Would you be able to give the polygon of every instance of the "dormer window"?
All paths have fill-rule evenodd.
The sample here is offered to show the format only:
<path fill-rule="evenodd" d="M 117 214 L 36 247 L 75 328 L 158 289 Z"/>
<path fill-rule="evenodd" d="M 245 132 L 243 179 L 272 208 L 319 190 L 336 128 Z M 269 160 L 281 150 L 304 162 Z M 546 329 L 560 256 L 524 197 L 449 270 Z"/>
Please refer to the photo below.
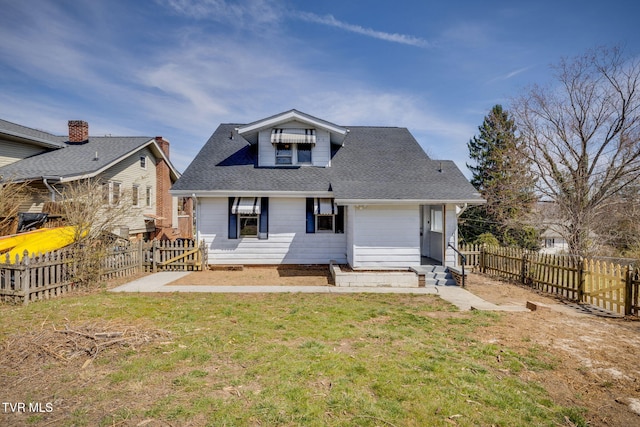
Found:
<path fill-rule="evenodd" d="M 275 146 L 276 156 L 276 165 L 312 164 L 312 149 L 316 142 L 316 134 L 315 129 L 289 128 L 273 128 L 271 134 L 271 143 Z"/>

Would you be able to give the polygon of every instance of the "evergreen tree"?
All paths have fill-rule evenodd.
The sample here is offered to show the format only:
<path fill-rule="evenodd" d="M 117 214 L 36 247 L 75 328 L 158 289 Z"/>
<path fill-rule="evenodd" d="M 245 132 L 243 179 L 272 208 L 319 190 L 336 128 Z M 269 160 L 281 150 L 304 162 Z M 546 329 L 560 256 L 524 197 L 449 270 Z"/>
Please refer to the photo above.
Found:
<path fill-rule="evenodd" d="M 534 249 L 538 246 L 537 233 L 526 222 L 535 202 L 533 190 L 534 181 L 521 147 L 522 141 L 518 138 L 516 126 L 510 114 L 499 105 L 495 105 L 479 127 L 479 134 L 471 139 L 468 144 L 469 154 L 475 165 L 466 164 L 472 173 L 471 182 L 487 201 L 485 205 L 472 207 L 463 214 L 462 219 L 461 233 L 464 240 L 471 242 L 483 233 L 492 233 L 503 245 L 514 245 Z"/>

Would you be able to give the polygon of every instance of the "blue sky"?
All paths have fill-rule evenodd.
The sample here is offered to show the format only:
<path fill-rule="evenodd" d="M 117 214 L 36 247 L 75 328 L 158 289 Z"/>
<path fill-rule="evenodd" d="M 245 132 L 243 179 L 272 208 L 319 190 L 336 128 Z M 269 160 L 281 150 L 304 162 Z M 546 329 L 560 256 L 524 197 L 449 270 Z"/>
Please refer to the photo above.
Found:
<path fill-rule="evenodd" d="M 624 44 L 628 54 L 640 55 L 639 4 L 636 0 L 442 1 L 325 0 L 321 1 L 270 0 L 49 0 L 0 0 L 0 118 L 60 135 L 67 134 L 67 119 L 88 120 L 91 135 L 162 135 L 170 140 L 174 165 L 182 172 L 220 123 L 246 123 L 294 108 L 341 125 L 378 125 L 407 127 L 433 159 L 453 159 L 467 176 L 467 144 L 492 106 L 500 102 L 504 107 L 528 85 L 552 83 L 550 65 L 600 45 Z"/>

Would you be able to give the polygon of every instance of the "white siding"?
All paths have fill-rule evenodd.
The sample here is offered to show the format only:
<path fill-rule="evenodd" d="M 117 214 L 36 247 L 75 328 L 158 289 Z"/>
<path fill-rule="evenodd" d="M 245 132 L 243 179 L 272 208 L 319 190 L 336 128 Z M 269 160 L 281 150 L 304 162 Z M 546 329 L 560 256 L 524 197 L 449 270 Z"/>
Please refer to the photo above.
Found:
<path fill-rule="evenodd" d="M 37 146 L 25 143 L 9 141 L 0 141 L 0 167 L 10 164 L 39 153 L 46 151 L 44 148 Z M 10 176 L 5 178 L 11 178 Z"/>
<path fill-rule="evenodd" d="M 264 130 L 259 133 L 258 144 L 258 162 L 259 166 L 264 166 L 268 167 L 275 166 L 275 148 L 271 142 L 271 129 L 267 130 Z"/>
<path fill-rule="evenodd" d="M 45 202 L 51 201 L 50 191 L 45 188 L 43 184 L 37 182 L 30 185 L 30 189 L 26 194 L 20 205 L 18 212 L 37 213 L 41 213 Z"/>
<path fill-rule="evenodd" d="M 312 162 L 313 166 L 324 167 L 328 166 L 331 158 L 330 134 L 327 130 L 316 129 L 316 143 L 312 148 Z M 276 166 L 275 161 L 275 148 L 271 141 L 271 129 L 266 129 L 259 132 L 258 143 L 258 165 L 268 167 Z M 310 125 L 297 122 L 290 122 L 276 126 L 279 128 L 306 128 Z M 297 161 L 296 152 L 294 149 L 293 158 L 294 165 Z"/>
<path fill-rule="evenodd" d="M 355 212 L 353 236 L 353 267 L 404 267 L 420 265 L 420 239 L 419 232 L 420 222 L 419 205 L 409 206 L 374 206 L 370 205 L 363 208 L 356 207 L 352 212 Z"/>
<path fill-rule="evenodd" d="M 345 224 L 345 232 L 347 236 L 347 261 L 349 265 L 354 266 L 354 241 L 355 219 L 356 215 L 355 210 L 355 206 L 350 205 L 345 208 L 346 213 Z"/>
<path fill-rule="evenodd" d="M 325 167 L 329 165 L 331 158 L 331 149 L 330 136 L 329 132 L 322 130 L 318 129 L 316 133 L 316 144 L 312 151 L 312 157 L 313 165 L 320 167 Z"/>
<path fill-rule="evenodd" d="M 199 239 L 204 239 L 207 246 L 210 264 L 327 264 L 332 260 L 342 263 L 346 263 L 346 234 L 324 233 L 306 233 L 306 200 L 302 198 L 269 198 L 269 228 L 268 239 L 246 238 L 228 239 L 228 198 L 199 198 L 199 206 L 197 224 Z"/>
<path fill-rule="evenodd" d="M 456 210 L 456 205 L 446 205 L 445 218 L 445 258 L 443 261 L 443 265 L 447 266 L 456 267 L 458 266 L 458 259 L 457 255 L 453 249 L 449 247 L 449 243 L 456 248 L 458 247 L 457 219 Z"/>
<path fill-rule="evenodd" d="M 557 235 L 552 236 L 554 237 L 548 237 L 542 240 L 542 248 L 540 249 L 540 253 L 547 254 L 562 254 L 568 252 L 568 245 L 566 241 L 561 237 Z"/>

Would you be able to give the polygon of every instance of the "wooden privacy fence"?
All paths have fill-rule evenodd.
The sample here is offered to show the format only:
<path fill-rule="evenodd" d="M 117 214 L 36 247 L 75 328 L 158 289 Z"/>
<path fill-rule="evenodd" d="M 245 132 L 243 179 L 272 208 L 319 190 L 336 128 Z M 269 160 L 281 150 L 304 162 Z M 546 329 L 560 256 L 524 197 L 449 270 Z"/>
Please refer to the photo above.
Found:
<path fill-rule="evenodd" d="M 640 314 L 639 296 L 640 292 L 640 269 L 634 265 L 623 265 L 575 256 L 543 254 L 520 249 L 488 246 L 476 247 L 478 246 L 461 246 L 460 251 L 464 254 L 477 254 L 477 258 L 467 257 L 467 266 L 478 268 L 481 272 L 519 282 L 531 287 L 569 300 L 592 305 L 620 314 Z"/>
<path fill-rule="evenodd" d="M 0 301 L 21 302 L 26 305 L 31 301 L 51 298 L 63 295 L 76 286 L 80 264 L 71 251 L 62 250 L 38 255 L 26 256 L 21 260 L 12 260 L 7 256 L 0 255 Z M 207 256 L 205 244 L 196 245 L 193 241 L 177 242 L 154 241 L 146 243 L 141 242 L 109 248 L 100 259 L 98 280 L 108 280 L 127 277 L 146 272 L 169 271 L 196 271 L 205 269 Z"/>

